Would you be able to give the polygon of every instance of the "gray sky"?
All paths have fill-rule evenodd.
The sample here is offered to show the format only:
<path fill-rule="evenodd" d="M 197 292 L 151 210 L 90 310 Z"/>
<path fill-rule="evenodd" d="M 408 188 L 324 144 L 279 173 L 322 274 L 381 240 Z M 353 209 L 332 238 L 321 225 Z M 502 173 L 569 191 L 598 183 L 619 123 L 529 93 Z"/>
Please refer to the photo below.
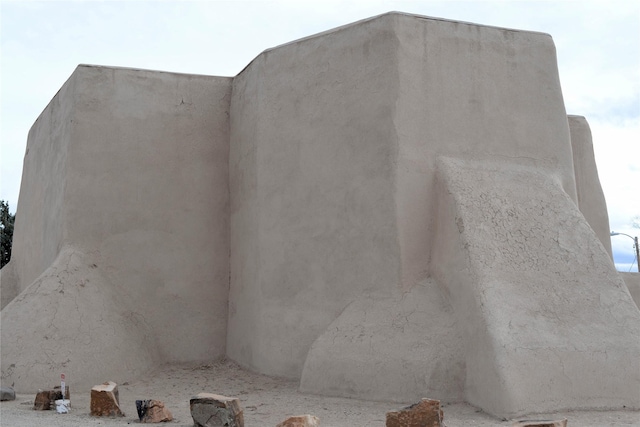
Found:
<path fill-rule="evenodd" d="M 640 215 L 640 34 L 640 0 L 578 1 L 304 1 L 58 1 L 0 0 L 0 199 L 8 200 L 12 211 L 16 209 L 27 135 L 30 127 L 79 63 L 213 75 L 234 76 L 263 50 L 309 35 L 392 10 L 503 27 L 550 33 L 556 44 L 560 76 L 567 113 L 586 116 L 592 130 L 597 164 L 609 210 L 611 230 L 638 236 L 640 231 L 631 227 L 631 218 Z M 612 239 L 616 264 L 621 271 L 635 270 L 631 238 L 619 236 Z"/>

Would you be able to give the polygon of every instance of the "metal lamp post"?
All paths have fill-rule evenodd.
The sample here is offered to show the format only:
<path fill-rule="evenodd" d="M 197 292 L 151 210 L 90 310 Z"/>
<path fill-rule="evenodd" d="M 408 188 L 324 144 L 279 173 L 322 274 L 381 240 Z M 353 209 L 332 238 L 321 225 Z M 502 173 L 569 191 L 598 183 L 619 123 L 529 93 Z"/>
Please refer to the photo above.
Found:
<path fill-rule="evenodd" d="M 636 265 L 638 269 L 638 272 L 640 272 L 640 249 L 638 243 L 638 237 L 634 237 L 628 234 L 611 231 L 610 236 L 624 235 L 630 238 L 634 241 L 634 245 L 636 254 Z"/>

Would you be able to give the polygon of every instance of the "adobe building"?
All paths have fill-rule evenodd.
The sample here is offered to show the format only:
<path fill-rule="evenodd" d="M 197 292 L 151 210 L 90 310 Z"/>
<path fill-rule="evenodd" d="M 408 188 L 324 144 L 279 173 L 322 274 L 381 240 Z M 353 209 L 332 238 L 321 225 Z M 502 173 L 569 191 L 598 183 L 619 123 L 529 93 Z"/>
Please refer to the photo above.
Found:
<path fill-rule="evenodd" d="M 566 116 L 553 41 L 548 35 L 391 12 L 265 51 L 234 78 L 80 65 L 37 119 L 29 134 L 15 227 L 13 259 L 2 271 L 2 382 L 31 393 L 64 373 L 77 390 L 108 380 L 131 381 L 162 363 L 207 362 L 225 356 L 254 371 L 300 380 L 301 392 L 410 403 L 422 397 L 468 402 L 500 417 L 568 409 L 640 408 L 640 312 L 612 261 L 607 211 L 596 168 L 588 125 L 584 117 Z"/>

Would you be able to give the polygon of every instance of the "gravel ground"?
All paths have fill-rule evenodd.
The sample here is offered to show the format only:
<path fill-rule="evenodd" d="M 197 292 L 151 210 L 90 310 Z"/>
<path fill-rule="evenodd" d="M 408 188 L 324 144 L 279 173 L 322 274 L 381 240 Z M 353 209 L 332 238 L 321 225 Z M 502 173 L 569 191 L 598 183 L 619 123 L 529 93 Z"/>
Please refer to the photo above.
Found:
<path fill-rule="evenodd" d="M 189 397 L 201 392 L 208 392 L 238 397 L 244 410 L 245 426 L 275 426 L 289 416 L 307 414 L 319 416 L 321 427 L 384 427 L 386 412 L 399 409 L 407 404 L 376 402 L 308 395 L 297 392 L 297 382 L 254 374 L 228 361 L 204 366 L 167 365 L 144 380 L 119 385 L 120 404 L 127 416 L 119 418 L 96 418 L 89 415 L 90 391 L 80 392 L 71 386 L 71 413 L 58 415 L 55 411 L 36 411 L 32 409 L 35 395 L 19 394 L 15 401 L 0 403 L 0 425 L 8 427 L 59 426 L 69 427 L 120 426 L 138 424 L 135 399 L 153 399 L 162 400 L 173 414 L 174 421 L 162 424 L 170 426 L 192 427 L 193 423 L 189 410 Z M 568 427 L 599 427 L 640 426 L 640 411 L 576 411 L 521 417 L 521 419 L 568 419 Z M 467 404 L 443 404 L 446 427 L 480 427 L 511 426 L 515 420 L 503 420 L 497 419 Z"/>

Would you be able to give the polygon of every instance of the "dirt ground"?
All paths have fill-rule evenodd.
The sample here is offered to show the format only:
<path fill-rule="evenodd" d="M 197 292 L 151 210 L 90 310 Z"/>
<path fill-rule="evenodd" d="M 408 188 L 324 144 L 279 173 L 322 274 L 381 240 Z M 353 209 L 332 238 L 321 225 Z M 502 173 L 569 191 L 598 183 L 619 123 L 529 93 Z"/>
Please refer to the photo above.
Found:
<path fill-rule="evenodd" d="M 69 427 L 122 426 L 139 423 L 134 402 L 139 399 L 155 399 L 163 401 L 174 416 L 174 421 L 162 425 L 187 427 L 194 426 L 189 410 L 189 399 L 197 393 L 206 392 L 238 397 L 244 410 L 245 426 L 275 426 L 289 416 L 307 414 L 319 416 L 321 427 L 385 427 L 385 412 L 396 410 L 413 402 L 404 404 L 375 402 L 300 394 L 297 390 L 297 382 L 255 374 L 247 371 L 228 361 L 223 361 L 211 365 L 199 366 L 170 365 L 162 368 L 144 380 L 119 385 L 120 404 L 127 416 L 119 418 L 96 418 L 89 415 L 90 391 L 75 390 L 71 383 L 71 413 L 58 415 L 55 411 L 36 411 L 32 409 L 35 395 L 20 394 L 15 401 L 0 402 L 0 425 L 8 427 L 59 426 Z M 568 418 L 568 427 L 597 427 L 640 426 L 640 411 L 577 411 L 521 417 L 520 419 L 559 419 Z M 443 404 L 446 427 L 478 427 L 511 426 L 515 420 L 503 420 L 497 419 L 468 404 Z"/>

